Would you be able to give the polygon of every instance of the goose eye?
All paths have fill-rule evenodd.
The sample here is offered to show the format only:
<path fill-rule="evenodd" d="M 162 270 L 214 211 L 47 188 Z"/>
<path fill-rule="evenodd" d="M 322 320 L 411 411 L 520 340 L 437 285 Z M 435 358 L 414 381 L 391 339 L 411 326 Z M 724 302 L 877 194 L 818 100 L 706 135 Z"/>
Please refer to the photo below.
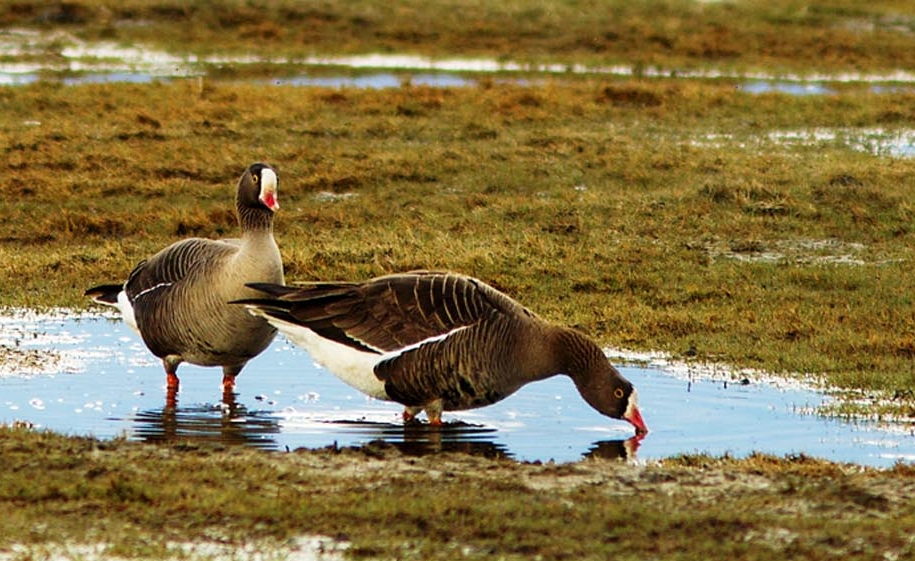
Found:
<path fill-rule="evenodd" d="M 616 388 L 614 391 L 614 397 L 618 399 L 622 399 L 624 395 L 624 391 L 620 388 Z"/>

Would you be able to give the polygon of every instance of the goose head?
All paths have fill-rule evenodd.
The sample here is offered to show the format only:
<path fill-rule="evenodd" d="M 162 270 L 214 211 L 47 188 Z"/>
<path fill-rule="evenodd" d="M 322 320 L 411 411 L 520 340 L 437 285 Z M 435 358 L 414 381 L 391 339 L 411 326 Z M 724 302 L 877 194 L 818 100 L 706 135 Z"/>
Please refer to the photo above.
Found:
<path fill-rule="evenodd" d="M 274 169 L 265 163 L 255 163 L 248 167 L 239 180 L 236 199 L 236 206 L 240 224 L 243 232 L 250 232 L 254 233 L 268 231 L 272 231 L 273 214 L 280 208 L 277 200 L 278 178 Z"/>
<path fill-rule="evenodd" d="M 629 381 L 622 377 L 617 370 L 604 359 L 605 367 L 593 366 L 590 372 L 584 376 L 573 376 L 582 398 L 596 410 L 602 414 L 613 418 L 626 420 L 634 426 L 638 436 L 647 434 L 648 430 L 638 407 L 638 393 Z"/>
<path fill-rule="evenodd" d="M 237 196 L 239 205 L 247 207 L 265 207 L 273 213 L 280 208 L 277 200 L 278 178 L 274 169 L 269 165 L 262 163 L 253 163 L 240 178 Z"/>
<path fill-rule="evenodd" d="M 634 425 L 637 435 L 642 436 L 649 432 L 638 407 L 638 394 L 633 386 L 610 362 L 599 347 L 588 338 L 574 330 L 561 328 L 557 339 L 560 343 L 558 355 L 563 357 L 562 369 L 574 382 L 583 399 L 598 412 L 608 417 L 625 420 Z"/>

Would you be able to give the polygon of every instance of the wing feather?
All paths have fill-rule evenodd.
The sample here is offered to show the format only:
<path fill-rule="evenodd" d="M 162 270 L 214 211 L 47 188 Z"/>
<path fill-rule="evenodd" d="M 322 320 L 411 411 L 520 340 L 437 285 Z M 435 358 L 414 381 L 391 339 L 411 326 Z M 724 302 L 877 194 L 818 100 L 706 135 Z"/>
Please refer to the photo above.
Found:
<path fill-rule="evenodd" d="M 190 329 L 184 322 L 197 320 L 186 318 L 176 312 L 191 278 L 206 271 L 212 272 L 221 268 L 213 266 L 214 262 L 227 259 L 239 252 L 238 246 L 217 241 L 195 238 L 191 238 L 172 244 L 150 258 L 138 264 L 131 273 L 124 287 L 145 343 L 155 355 L 162 356 L 171 352 L 177 341 L 183 341 Z"/>
<path fill-rule="evenodd" d="M 519 304 L 478 280 L 458 274 L 421 271 L 389 275 L 359 283 L 311 283 L 295 288 L 251 285 L 271 296 L 270 306 L 254 300 L 247 302 L 263 309 L 273 307 L 274 311 L 266 310 L 279 318 L 311 329 L 337 342 L 361 349 L 369 348 L 377 352 L 393 352 L 474 324 L 491 312 L 517 313 L 521 310 L 528 314 Z M 282 307 L 282 317 L 277 309 Z"/>

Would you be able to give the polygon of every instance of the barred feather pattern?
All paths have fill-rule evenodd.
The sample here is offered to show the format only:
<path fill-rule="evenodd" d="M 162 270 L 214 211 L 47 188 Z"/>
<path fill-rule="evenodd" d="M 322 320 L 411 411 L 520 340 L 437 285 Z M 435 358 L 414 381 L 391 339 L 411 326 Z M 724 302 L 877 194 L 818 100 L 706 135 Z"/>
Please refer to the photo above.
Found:
<path fill-rule="evenodd" d="M 509 396 L 525 384 L 561 373 L 571 376 L 587 401 L 602 412 L 619 417 L 625 410 L 627 396 L 633 391 L 631 385 L 611 366 L 596 343 L 577 331 L 548 323 L 506 295 L 479 280 L 454 273 L 417 271 L 380 277 L 361 283 L 309 283 L 298 288 L 263 285 L 251 285 L 267 296 L 243 302 L 260 314 L 270 319 L 295 342 L 318 346 L 315 338 L 296 335 L 304 328 L 325 339 L 358 352 L 358 362 L 335 361 L 352 381 L 352 367 L 369 353 L 377 355 L 371 375 L 383 382 L 387 398 L 413 408 L 424 407 L 440 399 L 443 410 L 461 410 L 489 405 Z M 592 389 L 612 397 L 586 395 Z M 617 386 L 625 393 L 613 398 Z M 363 377 L 358 386 L 370 387 Z"/>
<path fill-rule="evenodd" d="M 445 338 L 422 344 L 395 357 L 380 361 L 375 368 L 376 376 L 385 382 L 385 390 L 392 399 L 408 406 L 420 406 L 440 398 L 444 410 L 461 410 L 485 406 L 497 402 L 513 393 L 524 384 L 539 378 L 550 368 L 532 363 L 528 359 L 528 345 L 539 341 L 525 341 L 523 334 L 533 330 L 515 318 L 490 311 L 482 320 Z"/>
<path fill-rule="evenodd" d="M 242 234 L 240 239 L 217 240 L 190 238 L 174 243 L 136 266 L 123 286 L 128 308 L 145 343 L 154 355 L 175 362 L 184 361 L 203 366 L 223 366 L 224 373 L 235 376 L 246 362 L 264 350 L 275 335 L 276 329 L 261 318 L 254 317 L 229 302 L 259 294 L 245 285 L 253 281 L 283 283 L 282 260 L 272 232 L 273 211 L 259 202 L 263 174 L 270 177 L 275 196 L 275 173 L 267 165 L 258 163 L 249 167 L 239 180 L 236 196 L 236 205 Z M 106 284 L 86 292 L 98 302 L 115 305 L 117 298 L 106 293 Z"/>
<path fill-rule="evenodd" d="M 158 356 L 179 355 L 186 361 L 203 366 L 242 364 L 265 349 L 272 339 L 276 329 L 227 302 L 253 293 L 241 283 L 228 282 L 230 265 L 242 260 L 237 259 L 241 250 L 237 245 L 206 239 L 187 239 L 172 245 L 137 267 L 125 287 L 134 309 L 141 335 L 152 353 Z M 268 278 L 282 280 L 278 269 L 262 273 Z"/>
<path fill-rule="evenodd" d="M 256 300 L 251 303 L 265 307 L 282 308 L 287 320 L 309 328 L 328 338 L 355 348 L 369 349 L 378 354 L 396 351 L 477 323 L 492 313 L 536 317 L 519 304 L 478 280 L 456 274 L 419 271 L 381 277 L 362 283 L 309 283 L 295 289 L 258 284 L 250 285 L 262 292 L 270 293 L 277 298 Z"/>

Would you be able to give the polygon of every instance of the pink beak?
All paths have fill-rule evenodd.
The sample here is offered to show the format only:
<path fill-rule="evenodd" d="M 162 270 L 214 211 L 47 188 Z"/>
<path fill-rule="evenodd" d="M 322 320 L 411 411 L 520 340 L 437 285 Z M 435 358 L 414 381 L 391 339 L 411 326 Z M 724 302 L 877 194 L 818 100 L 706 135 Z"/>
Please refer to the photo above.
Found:
<path fill-rule="evenodd" d="M 624 415 L 623 418 L 631 423 L 635 427 L 636 435 L 644 436 L 649 432 L 643 420 L 639 410 L 634 404 L 631 404 Z"/>
<path fill-rule="evenodd" d="M 265 193 L 261 199 L 264 205 L 270 209 L 275 212 L 279 209 L 279 205 L 277 201 L 274 193 L 270 192 Z"/>

